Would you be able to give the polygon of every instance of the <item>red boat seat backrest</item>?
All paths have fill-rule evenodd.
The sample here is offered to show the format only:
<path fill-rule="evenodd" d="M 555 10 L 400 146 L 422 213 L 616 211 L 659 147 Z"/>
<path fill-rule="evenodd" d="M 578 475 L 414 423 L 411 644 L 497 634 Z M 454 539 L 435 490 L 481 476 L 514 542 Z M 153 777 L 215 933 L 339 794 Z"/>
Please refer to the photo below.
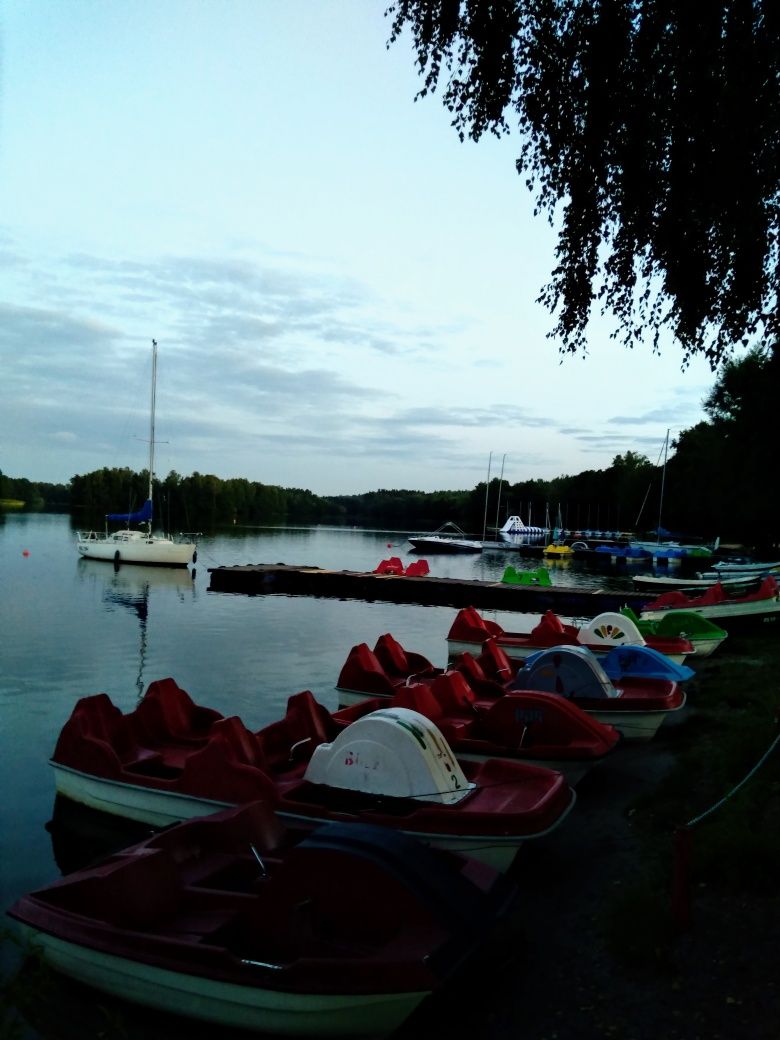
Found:
<path fill-rule="evenodd" d="M 236 716 L 230 716 L 217 721 L 212 725 L 211 736 L 219 734 L 224 737 L 226 743 L 237 761 L 262 769 L 266 767 L 258 739 L 244 724 L 241 719 Z"/>
<path fill-rule="evenodd" d="M 262 768 L 237 760 L 233 744 L 227 732 L 217 732 L 211 735 L 203 746 L 192 750 L 186 756 L 178 783 L 178 790 L 198 797 L 235 804 L 261 799 L 268 800 L 274 805 L 276 794 L 274 783 Z"/>
<path fill-rule="evenodd" d="M 479 660 L 467 651 L 455 655 L 451 662 L 451 667 L 460 672 L 469 680 L 472 680 L 477 683 L 482 683 L 491 681 L 486 673 Z"/>
<path fill-rule="evenodd" d="M 410 683 L 402 686 L 397 689 L 392 699 L 392 706 L 407 708 L 417 712 L 434 722 L 438 723 L 444 714 L 442 705 L 428 683 Z"/>
<path fill-rule="evenodd" d="M 212 723 L 222 718 L 220 713 L 212 709 L 196 705 L 187 692 L 180 688 L 171 677 L 151 683 L 134 713 L 135 725 L 139 734 L 163 742 L 167 739 L 187 743 L 201 743 L 206 739 Z"/>
<path fill-rule="evenodd" d="M 137 745 L 132 733 L 128 718 L 114 705 L 106 694 L 100 694 L 81 700 L 73 713 L 78 713 L 81 719 L 83 733 L 95 739 L 104 741 L 113 748 L 122 761 L 136 756 Z"/>
<path fill-rule="evenodd" d="M 450 668 L 460 673 L 466 678 L 466 682 L 473 691 L 476 698 L 481 700 L 486 699 L 492 700 L 503 695 L 504 689 L 503 684 L 487 675 L 478 659 L 466 651 L 455 656 L 450 663 Z"/>
<path fill-rule="evenodd" d="M 388 632 L 379 637 L 374 647 L 374 653 L 380 664 L 388 675 L 404 678 L 410 674 L 412 668 L 402 645 Z"/>
<path fill-rule="evenodd" d="M 55 762 L 103 777 L 114 778 L 121 772 L 120 747 L 125 758 L 133 757 L 130 752 L 132 740 L 117 739 L 116 730 L 127 729 L 122 714 L 104 693 L 80 699 L 59 734 L 52 757 Z"/>
<path fill-rule="evenodd" d="M 317 701 L 311 691 L 303 691 L 289 697 L 284 718 L 263 728 L 254 735 L 265 767 L 273 772 L 283 772 L 292 768 L 298 763 L 307 762 L 316 746 L 333 740 L 341 728 L 331 717 L 327 709 Z"/>
<path fill-rule="evenodd" d="M 531 631 L 531 635 L 542 635 L 546 633 L 564 634 L 569 626 L 565 626 L 558 615 L 548 609 L 543 615 L 539 622 Z"/>
<path fill-rule="evenodd" d="M 495 639 L 488 639 L 482 646 L 481 652 L 477 658 L 478 662 L 487 676 L 502 684 L 509 682 L 514 676 L 517 670 L 504 650 Z"/>
<path fill-rule="evenodd" d="M 503 635 L 503 630 L 497 623 L 483 618 L 473 606 L 460 609 L 448 633 L 448 638 L 454 639 L 472 640 L 482 642 L 490 636 Z"/>
<path fill-rule="evenodd" d="M 697 605 L 715 605 L 723 602 L 726 598 L 724 592 L 723 587 L 720 583 L 716 583 L 705 590 L 697 600 Z"/>
<path fill-rule="evenodd" d="M 375 654 L 366 643 L 361 643 L 352 648 L 340 673 L 337 682 L 338 688 L 353 690 L 371 695 L 392 695 L 394 684 Z"/>
<path fill-rule="evenodd" d="M 310 738 L 312 749 L 319 744 L 331 741 L 337 732 L 337 728 L 330 718 L 330 714 L 326 708 L 318 702 L 311 691 L 306 690 L 291 696 L 288 700 L 286 717 L 288 722 L 290 734 L 294 741 Z"/>
<path fill-rule="evenodd" d="M 394 707 L 405 707 L 417 712 L 433 722 L 439 729 L 445 740 L 454 747 L 470 735 L 473 720 L 469 709 L 469 717 L 464 717 L 464 710 L 459 708 L 456 714 L 448 713 L 434 692 L 431 683 L 412 683 L 399 688 L 391 702 Z"/>
<path fill-rule="evenodd" d="M 427 560 L 422 559 L 411 562 L 406 568 L 405 573 L 406 576 L 425 576 L 429 574 L 430 570 Z"/>
<path fill-rule="evenodd" d="M 450 670 L 432 680 L 431 690 L 441 705 L 445 715 L 461 716 L 465 714 L 469 716 L 473 714 L 473 704 L 476 698 L 474 691 L 468 684 L 464 675 L 457 671 Z"/>
<path fill-rule="evenodd" d="M 404 569 L 402 562 L 399 557 L 391 557 L 381 561 L 375 569 L 373 573 L 378 574 L 399 575 L 403 575 Z"/>

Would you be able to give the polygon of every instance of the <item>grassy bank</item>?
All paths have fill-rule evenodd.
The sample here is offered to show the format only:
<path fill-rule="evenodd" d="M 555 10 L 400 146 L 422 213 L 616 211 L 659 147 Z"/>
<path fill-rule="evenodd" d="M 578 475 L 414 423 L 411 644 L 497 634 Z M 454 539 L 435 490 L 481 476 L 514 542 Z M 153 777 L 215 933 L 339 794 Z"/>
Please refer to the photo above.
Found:
<path fill-rule="evenodd" d="M 681 931 L 695 925 L 698 897 L 717 898 L 736 907 L 748 900 L 772 900 L 780 873 L 780 741 L 776 744 L 780 714 L 780 631 L 770 630 L 768 637 L 730 638 L 717 653 L 700 664 L 688 688 L 687 718 L 682 724 L 664 731 L 664 741 L 673 754 L 674 765 L 653 790 L 639 797 L 628 809 L 638 842 L 640 868 L 634 881 L 605 910 L 605 927 L 615 955 L 640 964 L 668 964 Z"/>

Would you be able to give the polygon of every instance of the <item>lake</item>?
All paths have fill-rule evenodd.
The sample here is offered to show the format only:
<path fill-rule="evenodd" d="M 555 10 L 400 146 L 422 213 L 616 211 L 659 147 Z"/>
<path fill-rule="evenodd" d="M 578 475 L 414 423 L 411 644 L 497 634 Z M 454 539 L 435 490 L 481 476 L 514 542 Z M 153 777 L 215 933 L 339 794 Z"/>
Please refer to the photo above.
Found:
<path fill-rule="evenodd" d="M 108 564 L 78 559 L 70 518 L 62 515 L 15 514 L 0 516 L 0 652 L 0 779 L 5 796 L 0 802 L 0 902 L 5 909 L 20 894 L 54 880 L 60 873 L 46 826 L 53 810 L 54 784 L 48 761 L 60 730 L 78 697 L 105 691 L 122 711 L 130 711 L 151 681 L 171 675 L 198 702 L 238 716 L 253 730 L 283 715 L 288 696 L 308 688 L 329 708 L 336 708 L 335 682 L 351 646 L 364 641 L 373 646 L 379 634 L 390 631 L 407 649 L 421 652 L 438 665 L 446 662 L 446 635 L 456 612 L 448 608 L 287 597 L 246 596 L 209 592 L 209 567 L 247 563 L 281 563 L 371 572 L 383 558 L 397 554 L 407 563 L 413 559 L 403 533 L 326 528 L 298 529 L 238 529 L 199 539 L 196 572 Z M 426 556 L 434 576 L 499 580 L 507 563 L 534 569 L 542 561 L 511 552 L 490 551 L 478 556 Z M 596 575 L 572 560 L 549 565 L 555 583 L 629 589 L 631 579 L 602 571 Z M 507 628 L 531 628 L 535 617 L 484 612 Z M 78 1019 L 90 998 L 74 988 L 74 1035 L 89 1035 Z M 2 945 L 4 972 L 16 962 L 16 951 L 8 941 Z"/>

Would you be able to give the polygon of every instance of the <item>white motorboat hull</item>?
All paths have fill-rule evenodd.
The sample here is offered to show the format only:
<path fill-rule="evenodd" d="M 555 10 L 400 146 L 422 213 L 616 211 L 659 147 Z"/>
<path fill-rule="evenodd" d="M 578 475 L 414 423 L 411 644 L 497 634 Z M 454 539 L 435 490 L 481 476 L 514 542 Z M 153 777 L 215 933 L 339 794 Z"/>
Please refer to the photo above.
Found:
<path fill-rule="evenodd" d="M 95 535 L 91 537 L 80 535 L 77 544 L 78 553 L 83 558 L 113 562 L 117 564 L 135 564 L 185 567 L 193 560 L 197 547 L 192 543 L 176 542 L 171 539 L 158 536 L 125 539 L 112 536 Z"/>
<path fill-rule="evenodd" d="M 256 986 L 241 985 L 178 972 L 71 943 L 25 925 L 19 925 L 23 932 L 42 953 L 48 964 L 58 972 L 101 991 L 147 1007 L 208 1022 L 265 1033 L 294 1036 L 345 1036 L 386 1035 L 397 1029 L 429 993 L 423 992 L 365 994 L 323 994 L 293 993 Z M 258 979 L 267 975 L 268 968 L 258 963 Z"/>
<path fill-rule="evenodd" d="M 727 629 L 739 627 L 749 629 L 758 625 L 775 624 L 780 616 L 780 602 L 775 598 L 738 603 L 722 603 L 704 606 L 686 605 L 684 609 L 690 612 L 695 612 Z M 640 615 L 643 620 L 659 620 L 672 610 L 681 608 L 670 607 L 653 610 L 642 610 Z"/>
<path fill-rule="evenodd" d="M 230 807 L 231 803 L 195 797 L 177 792 L 168 792 L 97 777 L 51 761 L 55 774 L 55 784 L 57 793 L 91 809 L 159 827 L 213 813 Z M 468 855 L 502 872 L 509 869 L 522 843 L 545 835 L 555 829 L 573 807 L 576 797 L 573 791 L 569 807 L 555 822 L 551 828 L 528 835 L 465 835 L 407 830 L 402 832 L 431 846 Z M 279 810 L 278 815 L 287 822 L 322 824 L 322 818 L 289 813 Z"/>
<path fill-rule="evenodd" d="M 716 576 L 711 578 L 692 578 L 688 579 L 646 575 L 636 575 L 631 578 L 636 588 L 652 590 L 704 590 L 719 582 L 724 586 L 731 588 L 748 587 L 756 584 L 756 575 L 749 575 L 741 577 L 736 576 L 722 579 Z"/>
<path fill-rule="evenodd" d="M 428 536 L 408 538 L 408 541 L 416 551 L 420 551 L 432 553 L 470 554 L 481 553 L 483 547 L 481 542 L 453 538 Z"/>
<path fill-rule="evenodd" d="M 724 561 L 712 564 L 711 570 L 719 575 L 729 575 L 734 576 L 743 575 L 762 576 L 769 573 L 776 573 L 780 572 L 780 561 L 767 562 L 737 563 L 731 563 Z"/>

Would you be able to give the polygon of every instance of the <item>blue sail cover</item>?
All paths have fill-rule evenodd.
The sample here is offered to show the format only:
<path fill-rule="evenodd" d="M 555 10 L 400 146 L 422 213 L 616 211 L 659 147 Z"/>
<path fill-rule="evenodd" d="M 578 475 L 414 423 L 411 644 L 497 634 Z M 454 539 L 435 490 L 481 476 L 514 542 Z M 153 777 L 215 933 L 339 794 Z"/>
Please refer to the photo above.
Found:
<path fill-rule="evenodd" d="M 107 514 L 105 519 L 120 522 L 135 523 L 148 522 L 152 520 L 153 511 L 151 499 L 147 499 L 140 510 L 134 513 L 118 514 Z"/>

